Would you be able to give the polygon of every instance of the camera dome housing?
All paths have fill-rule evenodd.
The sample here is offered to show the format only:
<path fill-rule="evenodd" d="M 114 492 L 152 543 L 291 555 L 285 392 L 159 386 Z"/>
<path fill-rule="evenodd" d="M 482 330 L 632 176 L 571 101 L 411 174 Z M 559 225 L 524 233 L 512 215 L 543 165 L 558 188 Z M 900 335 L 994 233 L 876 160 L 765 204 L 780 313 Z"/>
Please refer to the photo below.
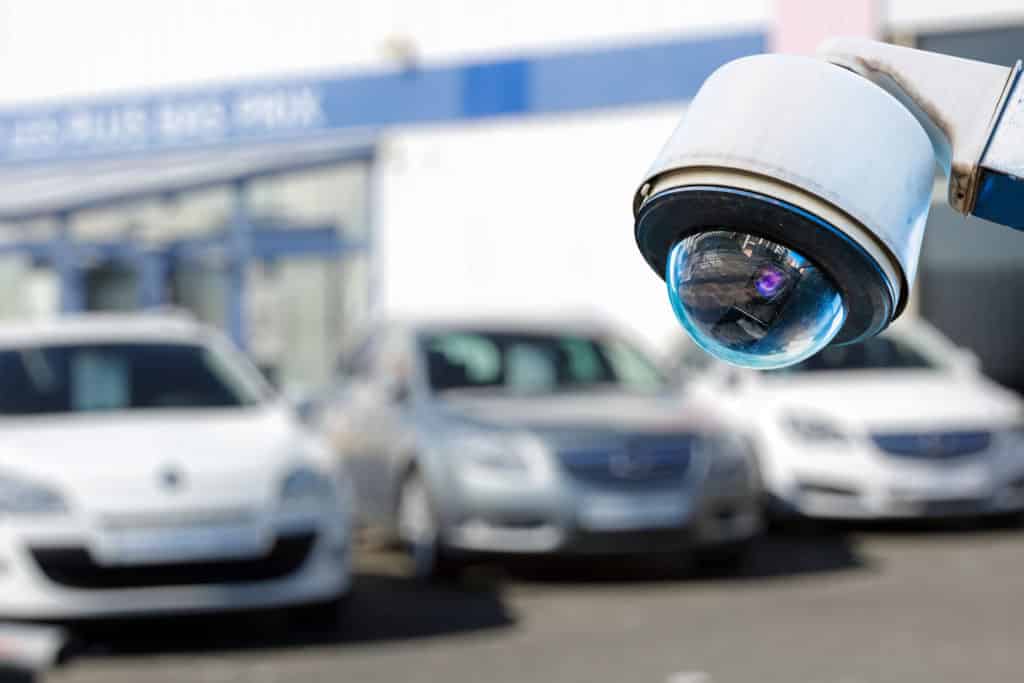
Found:
<path fill-rule="evenodd" d="M 874 84 L 838 66 L 811 58 L 777 55 L 762 55 L 729 62 L 709 77 L 691 103 L 683 119 L 643 181 L 634 199 L 635 236 L 643 257 L 658 274 L 665 278 L 672 249 L 687 238 L 701 233 L 722 232 L 747 235 L 787 250 L 821 275 L 822 288 L 832 287 L 839 294 L 843 315 L 830 317 L 829 339 L 834 343 L 849 343 L 881 332 L 905 307 L 916 269 L 937 166 L 932 144 L 920 123 L 892 96 Z M 709 346 L 727 329 L 719 326 L 694 333 L 685 320 L 686 300 L 672 301 L 678 315 L 701 346 L 728 361 L 758 367 L 778 366 L 744 361 Z M 782 315 L 777 311 L 770 324 L 794 327 L 780 331 L 791 336 L 802 330 L 806 338 L 815 317 Z M 772 348 L 747 339 L 741 351 L 764 358 Z M 688 295 L 699 297 L 703 281 L 694 280 Z M 796 362 L 803 351 L 788 359 L 776 355 L 777 364 Z M 710 241 L 691 244 L 693 249 L 710 248 Z"/>
<path fill-rule="evenodd" d="M 741 366 L 768 369 L 786 366 L 804 359 L 820 350 L 835 337 L 846 318 L 846 306 L 836 287 L 823 272 L 803 256 L 770 240 L 747 233 L 719 230 L 692 234 L 676 244 L 669 255 L 666 276 L 670 302 L 680 322 L 697 344 L 714 355 Z"/>

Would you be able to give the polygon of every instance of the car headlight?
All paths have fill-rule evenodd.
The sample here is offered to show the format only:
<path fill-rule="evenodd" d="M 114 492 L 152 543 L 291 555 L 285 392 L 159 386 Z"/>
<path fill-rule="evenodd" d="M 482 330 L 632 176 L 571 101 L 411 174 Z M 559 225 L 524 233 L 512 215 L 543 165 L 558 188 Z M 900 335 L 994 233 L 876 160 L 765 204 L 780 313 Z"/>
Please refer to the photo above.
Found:
<path fill-rule="evenodd" d="M 828 421 L 819 418 L 802 416 L 788 416 L 783 421 L 787 431 L 801 440 L 816 443 L 826 443 L 839 444 L 848 441 L 847 437 L 839 427 Z"/>
<path fill-rule="evenodd" d="M 491 470 L 525 474 L 527 470 L 527 464 L 520 454 L 508 443 L 507 439 L 481 435 L 470 435 L 461 437 L 453 444 L 457 456 L 468 465 Z"/>
<path fill-rule="evenodd" d="M 280 493 L 281 502 L 288 505 L 297 504 L 318 504 L 330 497 L 332 493 L 332 485 L 326 476 L 306 466 L 300 466 L 292 470 L 283 478 Z"/>
<path fill-rule="evenodd" d="M 34 515 L 61 514 L 67 512 L 67 506 L 62 495 L 50 487 L 7 475 L 0 475 L 0 515 Z"/>
<path fill-rule="evenodd" d="M 496 478 L 520 478 L 538 482 L 548 480 L 554 473 L 547 447 L 540 439 L 529 433 L 493 433 L 480 431 L 463 433 L 453 438 L 447 446 L 464 470 L 464 475 Z"/>

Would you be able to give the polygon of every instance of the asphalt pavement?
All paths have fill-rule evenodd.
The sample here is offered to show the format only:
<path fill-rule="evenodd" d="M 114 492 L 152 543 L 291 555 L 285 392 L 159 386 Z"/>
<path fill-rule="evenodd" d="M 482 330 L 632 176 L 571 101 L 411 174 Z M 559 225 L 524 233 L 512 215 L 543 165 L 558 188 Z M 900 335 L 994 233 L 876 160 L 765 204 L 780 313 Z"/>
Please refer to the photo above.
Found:
<path fill-rule="evenodd" d="M 378 548 L 362 552 L 354 598 L 342 626 L 335 631 L 303 627 L 276 613 L 220 618 L 199 618 L 102 624 L 79 634 L 64 664 L 45 679 L 65 683 L 175 681 L 401 682 L 486 683 L 536 682 L 661 683 L 833 683 L 971 681 L 1016 681 L 1024 675 L 1024 532 L 1016 528 L 883 528 L 793 532 L 770 536 L 759 544 L 749 565 L 736 575 L 691 568 L 686 561 L 583 561 L 478 567 L 457 584 L 422 586 L 405 579 L 401 556 Z"/>

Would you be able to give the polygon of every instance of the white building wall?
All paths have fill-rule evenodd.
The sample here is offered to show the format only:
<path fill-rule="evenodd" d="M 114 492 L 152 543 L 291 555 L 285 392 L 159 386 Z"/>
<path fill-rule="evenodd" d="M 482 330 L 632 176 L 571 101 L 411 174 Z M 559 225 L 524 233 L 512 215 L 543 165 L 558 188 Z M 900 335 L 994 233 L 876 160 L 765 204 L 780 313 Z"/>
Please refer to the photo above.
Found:
<path fill-rule="evenodd" d="M 773 0 L 583 0 L 556 2 L 549 0 L 384 0 L 336 2 L 327 0 L 179 0 L 170 3 L 130 0 L 0 0 L 0 105 L 110 93 L 342 69 L 391 68 L 397 55 L 410 54 L 427 63 L 473 59 L 503 54 L 570 49 L 574 46 L 637 41 L 672 35 L 726 32 L 771 24 Z M 899 32 L 950 26 L 989 25 L 1024 20 L 1024 3 L 1018 0 L 881 0 L 886 28 Z"/>
<path fill-rule="evenodd" d="M 683 108 L 671 106 L 569 116 L 497 120 L 470 126 L 449 126 L 396 133 L 385 145 L 380 170 L 382 200 L 378 213 L 382 309 L 388 315 L 494 316 L 523 314 L 540 317 L 599 315 L 635 329 L 652 344 L 663 345 L 681 334 L 669 308 L 663 284 L 640 259 L 632 234 L 631 196 L 653 156 L 677 122 Z"/>
<path fill-rule="evenodd" d="M 178 0 L 171 2 L 128 0 L 0 0 L 0 104 L 107 94 L 119 91 L 161 88 L 324 71 L 392 68 L 403 54 L 428 63 L 468 60 L 500 55 L 569 49 L 583 45 L 629 42 L 670 35 L 728 32 L 765 24 L 770 13 L 770 0 L 730 0 L 722 3 L 699 0 L 578 0 L 571 2 L 544 0 L 348 0 Z"/>
<path fill-rule="evenodd" d="M 559 116 L 503 118 L 480 122 L 394 129 L 384 137 L 377 186 L 378 297 L 384 315 L 464 315 L 473 313 L 554 315 L 600 313 L 632 327 L 660 346 L 678 337 L 660 280 L 648 271 L 633 245 L 630 200 L 634 186 L 681 113 L 683 104 Z M 725 33 L 772 25 L 771 0 L 581 0 L 577 2 L 452 0 L 374 0 L 370 2 L 334 2 L 327 0 L 194 0 L 156 3 L 133 0 L 0 0 L 0 105 L 299 74 L 393 68 L 405 60 L 431 64 L 649 40 L 670 35 Z M 901 32 L 945 26 L 958 27 L 1024 19 L 1022 0 L 887 0 L 882 15 L 886 30 Z"/>

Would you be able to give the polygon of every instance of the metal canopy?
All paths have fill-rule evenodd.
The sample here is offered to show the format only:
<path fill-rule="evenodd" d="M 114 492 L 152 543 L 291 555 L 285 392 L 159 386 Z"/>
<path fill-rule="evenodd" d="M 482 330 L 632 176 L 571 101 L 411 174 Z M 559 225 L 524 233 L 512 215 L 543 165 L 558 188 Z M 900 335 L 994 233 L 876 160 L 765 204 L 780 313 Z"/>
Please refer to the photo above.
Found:
<path fill-rule="evenodd" d="M 141 197 L 173 193 L 214 185 L 237 182 L 250 178 L 347 161 L 371 160 L 374 152 L 372 137 L 346 135 L 235 147 L 222 146 L 155 156 L 130 156 L 96 161 L 16 166 L 0 170 L 0 221 L 19 221 L 47 215 L 72 213 L 79 210 L 124 202 Z"/>

